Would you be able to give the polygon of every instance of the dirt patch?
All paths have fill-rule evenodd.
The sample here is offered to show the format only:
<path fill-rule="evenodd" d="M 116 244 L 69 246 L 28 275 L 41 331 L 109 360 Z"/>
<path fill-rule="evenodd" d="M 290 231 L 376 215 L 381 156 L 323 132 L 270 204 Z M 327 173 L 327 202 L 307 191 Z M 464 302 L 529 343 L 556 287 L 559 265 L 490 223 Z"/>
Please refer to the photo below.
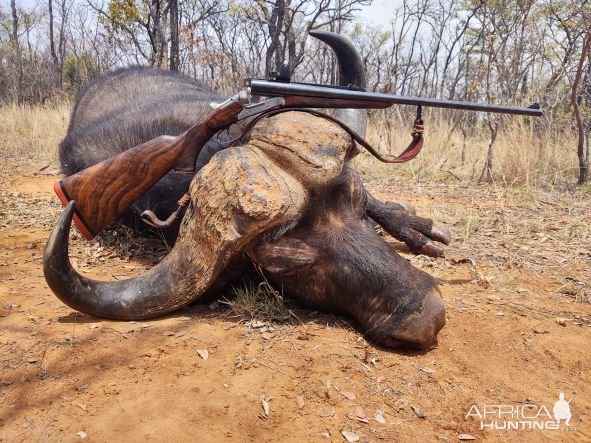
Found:
<path fill-rule="evenodd" d="M 37 174 L 33 175 L 21 176 L 23 175 L 13 176 L 9 177 L 6 181 L 6 190 L 12 192 L 20 193 L 35 197 L 54 197 L 53 186 L 58 177 L 53 174 Z"/>
<path fill-rule="evenodd" d="M 591 208 L 588 197 L 515 193 L 501 189 L 416 184 L 410 182 L 368 183 L 380 197 L 396 200 L 403 192 L 420 213 L 444 222 L 453 229 L 455 240 L 447 249 L 446 260 L 407 255 L 398 243 L 391 241 L 412 263 L 439 278 L 447 312 L 447 324 L 439 336 L 439 347 L 426 353 L 393 352 L 368 344 L 348 320 L 294 306 L 292 322 L 276 324 L 270 319 L 233 318 L 223 304 L 190 307 L 163 319 L 143 322 L 112 322 L 81 315 L 64 306 L 47 288 L 40 268 L 45 242 L 61 208 L 50 191 L 56 176 L 3 174 L 0 182 L 0 441 L 106 441 L 114 439 L 129 441 L 345 441 L 342 431 L 356 434 L 363 441 L 457 441 L 460 434 L 470 434 L 479 439 L 525 441 L 591 440 L 591 352 Z M 465 416 L 474 404 L 482 411 L 483 405 L 546 405 L 550 412 L 561 391 L 571 399 L 572 428 L 565 430 L 481 430 L 478 418 Z M 167 249 L 147 243 L 138 246 L 148 255 L 85 241 L 74 235 L 71 253 L 77 268 L 97 278 L 123 278 L 143 272 Z"/>

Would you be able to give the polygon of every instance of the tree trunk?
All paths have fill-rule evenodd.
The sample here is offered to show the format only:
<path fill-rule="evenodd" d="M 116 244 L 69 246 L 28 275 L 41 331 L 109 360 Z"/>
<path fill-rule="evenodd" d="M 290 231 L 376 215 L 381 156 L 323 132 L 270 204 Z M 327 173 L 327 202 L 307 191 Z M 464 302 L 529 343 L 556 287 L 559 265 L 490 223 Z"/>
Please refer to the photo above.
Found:
<path fill-rule="evenodd" d="M 581 78 L 585 61 L 588 56 L 591 49 L 591 29 L 588 29 L 584 38 L 581 54 L 571 92 L 571 104 L 573 107 L 573 113 L 576 123 L 578 133 L 577 142 L 577 152 L 579 163 L 579 172 L 578 185 L 585 184 L 588 180 L 588 174 L 589 160 L 588 151 L 585 150 L 585 130 L 580 105 L 580 98 L 578 91 Z"/>
<path fill-rule="evenodd" d="M 163 29 L 163 23 L 164 18 L 162 9 L 163 7 L 161 0 L 151 0 L 150 4 L 149 13 L 151 19 L 151 23 L 148 31 L 150 35 L 150 39 L 152 50 L 149 61 L 150 65 L 154 66 L 163 67 L 163 62 L 166 63 L 167 59 L 164 55 L 165 37 Z"/>
<path fill-rule="evenodd" d="M 15 0 L 11 0 L 12 24 L 12 31 L 10 39 L 11 39 L 14 50 L 17 67 L 17 85 L 16 98 L 18 103 L 21 103 L 23 95 L 22 86 L 23 70 L 22 63 L 21 50 L 18 38 L 18 15 Z"/>
<path fill-rule="evenodd" d="M 587 134 L 585 135 L 586 145 L 586 157 L 587 167 L 585 170 L 586 175 L 585 176 L 585 180 L 588 180 L 588 168 L 589 164 L 590 148 L 590 138 L 589 134 Z"/>
<path fill-rule="evenodd" d="M 177 72 L 179 69 L 180 60 L 179 49 L 179 29 L 178 4 L 178 0 L 170 0 L 170 42 L 171 40 L 169 67 L 171 71 Z"/>
<path fill-rule="evenodd" d="M 270 17 L 266 17 L 270 37 L 271 41 L 266 51 L 265 68 L 265 76 L 268 77 L 273 70 L 279 70 L 281 62 L 279 62 L 280 44 L 280 37 L 283 27 L 285 15 L 285 0 L 277 0 L 274 6 Z"/>
<path fill-rule="evenodd" d="M 58 74 L 59 64 L 58 59 L 55 48 L 54 37 L 54 27 L 53 4 L 53 0 L 48 0 L 49 26 L 49 36 L 50 52 L 53 64 L 54 74 L 54 81 L 57 87 L 62 87 L 59 80 L 60 76 Z"/>
<path fill-rule="evenodd" d="M 68 10 L 66 0 L 62 0 L 60 6 L 61 20 L 59 32 L 58 53 L 58 82 L 61 88 L 63 84 L 63 75 L 66 52 L 66 25 L 68 18 Z"/>
<path fill-rule="evenodd" d="M 487 157 L 482 171 L 479 179 L 479 183 L 485 182 L 490 183 L 493 181 L 493 177 L 492 173 L 493 169 L 494 151 L 494 144 L 496 140 L 498 133 L 499 122 L 495 120 L 494 124 L 490 120 L 487 122 L 491 135 L 491 139 L 488 148 Z"/>
<path fill-rule="evenodd" d="M 160 39 L 160 48 L 159 67 L 164 69 L 167 68 L 169 60 L 168 47 L 168 36 L 167 31 L 168 27 L 169 15 L 168 7 L 169 3 L 165 1 L 161 5 L 160 16 L 161 14 L 159 31 Z"/>
<path fill-rule="evenodd" d="M 463 138 L 462 144 L 461 155 L 461 166 L 464 166 L 466 158 L 467 138 L 466 128 L 462 127 L 461 130 Z"/>

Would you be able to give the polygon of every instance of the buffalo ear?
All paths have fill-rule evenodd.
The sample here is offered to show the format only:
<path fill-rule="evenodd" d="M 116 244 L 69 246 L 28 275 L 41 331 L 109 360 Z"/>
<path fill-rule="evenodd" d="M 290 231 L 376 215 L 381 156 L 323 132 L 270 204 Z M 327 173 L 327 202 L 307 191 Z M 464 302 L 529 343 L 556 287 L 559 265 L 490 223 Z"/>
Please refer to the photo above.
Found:
<path fill-rule="evenodd" d="M 249 249 L 248 254 L 254 262 L 273 274 L 290 275 L 310 268 L 319 261 L 319 255 L 317 250 L 301 240 L 294 238 L 282 237 L 277 240 L 272 242 L 265 241 L 260 243 Z"/>

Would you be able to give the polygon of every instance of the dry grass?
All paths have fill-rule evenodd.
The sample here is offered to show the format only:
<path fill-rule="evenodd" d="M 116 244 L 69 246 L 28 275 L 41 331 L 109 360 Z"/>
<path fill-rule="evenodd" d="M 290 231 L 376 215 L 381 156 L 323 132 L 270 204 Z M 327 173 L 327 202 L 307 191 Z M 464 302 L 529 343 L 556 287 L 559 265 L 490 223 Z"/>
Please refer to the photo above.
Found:
<path fill-rule="evenodd" d="M 272 286 L 259 268 L 257 282 L 253 279 L 244 280 L 240 285 L 236 285 L 232 287 L 231 292 L 232 298 L 220 301 L 224 304 L 227 305 L 232 316 L 249 318 L 252 320 L 256 319 L 268 322 L 279 323 L 288 321 L 293 316 L 295 316 L 286 304 L 283 295 Z"/>
<path fill-rule="evenodd" d="M 23 161 L 32 160 L 50 163 L 57 161 L 57 147 L 66 132 L 70 110 L 70 104 L 62 104 L 51 106 L 19 106 L 14 104 L 0 107 L 0 151 L 2 160 L 14 160 Z"/>
<path fill-rule="evenodd" d="M 494 148 L 495 152 L 493 171 L 495 183 L 502 186 L 524 186 L 528 188 L 551 187 L 560 183 L 575 183 L 578 171 L 578 164 L 576 154 L 576 142 L 574 136 L 567 139 L 560 135 L 551 133 L 535 134 L 527 119 L 517 118 L 504 118 Z M 445 120 L 431 121 L 427 116 L 426 120 L 425 144 L 422 152 L 415 160 L 403 165 L 391 165 L 380 163 L 365 152 L 356 160 L 357 166 L 374 179 L 378 179 L 395 174 L 401 174 L 423 182 L 431 181 L 453 183 L 477 181 L 483 168 L 490 139 L 490 132 L 486 126 L 475 136 L 468 135 L 465 141 L 460 127 L 455 128 Z M 396 121 L 374 120 L 368 129 L 368 140 L 384 154 L 398 155 L 410 142 L 411 118 L 406 126 L 402 126 Z M 465 149 L 463 162 L 462 149 Z"/>
<path fill-rule="evenodd" d="M 495 145 L 494 176 L 497 185 L 506 186 L 518 185 L 533 188 L 553 186 L 558 183 L 572 183 L 576 182 L 577 166 L 574 136 L 567 140 L 555 134 L 534 135 L 528 119 L 516 118 L 504 119 Z M 442 182 L 453 183 L 477 181 L 482 169 L 490 137 L 488 130 L 484 128 L 477 136 L 468 136 L 465 141 L 459 127 L 453 128 L 448 122 L 426 115 L 427 126 L 425 147 L 417 159 L 404 165 L 381 164 L 367 153 L 362 153 L 355 162 L 370 178 L 377 179 L 401 174 L 423 182 Z M 53 163 L 57 160 L 57 147 L 66 132 L 71 104 L 65 103 L 51 106 L 28 106 L 8 105 L 0 108 L 0 150 L 3 160 L 16 160 L 21 162 L 31 160 Z M 410 118 L 407 127 L 400 117 L 387 120 L 381 116 L 374 116 L 368 130 L 368 140 L 383 153 L 394 155 L 399 153 L 410 141 Z M 465 157 L 463 163 L 461 157 L 462 149 L 465 144 Z"/>
<path fill-rule="evenodd" d="M 263 325 L 296 324 L 303 324 L 302 319 L 304 315 L 307 319 L 314 317 L 319 313 L 315 311 L 302 310 L 302 306 L 289 297 L 285 297 L 281 287 L 277 288 L 271 283 L 260 266 L 256 265 L 248 273 L 244 274 L 242 280 L 234 283 L 221 295 L 215 303 L 220 303 L 227 308 L 225 315 L 230 318 L 241 319 L 246 319 L 245 325 L 251 328 L 258 328 Z M 268 328 L 258 329 L 259 332 L 271 331 Z"/>

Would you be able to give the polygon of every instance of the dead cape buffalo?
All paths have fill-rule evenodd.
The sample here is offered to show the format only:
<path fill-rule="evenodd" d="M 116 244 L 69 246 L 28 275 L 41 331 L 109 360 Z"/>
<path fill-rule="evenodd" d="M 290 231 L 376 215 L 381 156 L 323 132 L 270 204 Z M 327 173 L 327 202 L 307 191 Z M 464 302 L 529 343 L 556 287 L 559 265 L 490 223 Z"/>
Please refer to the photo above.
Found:
<path fill-rule="evenodd" d="M 436 242 L 449 243 L 449 231 L 410 213 L 400 204 L 379 202 L 366 191 L 359 176 L 347 166 L 347 160 L 358 151 L 350 136 L 334 123 L 305 113 L 291 112 L 263 120 L 256 125 L 242 145 L 222 150 L 215 140 L 210 141 L 198 159 L 199 171 L 191 177 L 170 173 L 132 206 L 122 222 L 141 228 L 137 216 L 147 208 L 164 217 L 175 208 L 176 201 L 189 188 L 190 201 L 178 231 L 178 238 L 170 254 L 151 270 L 135 278 L 112 282 L 94 281 L 80 275 L 72 268 L 68 256 L 68 234 L 75 204 L 71 202 L 61 216 L 49 240 L 44 257 L 44 272 L 49 286 L 62 301 L 74 309 L 99 317 L 128 320 L 146 319 L 168 313 L 191 302 L 208 300 L 237 275 L 246 261 L 256 264 L 282 291 L 307 305 L 352 316 L 368 338 L 383 346 L 427 348 L 436 343 L 436 335 L 445 323 L 445 311 L 434 279 L 398 255 L 374 229 L 375 222 L 416 251 L 438 256 L 442 249 Z M 122 151 L 163 134 L 176 135 L 189 128 L 218 96 L 188 78 L 154 69 L 136 68 L 113 72 L 92 83 L 78 96 L 67 135 L 59 148 L 63 171 L 69 175 Z M 340 84 L 365 85 L 361 60 L 348 40 L 331 33 L 317 31 L 316 35 L 334 48 L 340 67 Z M 365 117 L 361 111 L 344 110 L 337 115 L 363 134 Z"/>

